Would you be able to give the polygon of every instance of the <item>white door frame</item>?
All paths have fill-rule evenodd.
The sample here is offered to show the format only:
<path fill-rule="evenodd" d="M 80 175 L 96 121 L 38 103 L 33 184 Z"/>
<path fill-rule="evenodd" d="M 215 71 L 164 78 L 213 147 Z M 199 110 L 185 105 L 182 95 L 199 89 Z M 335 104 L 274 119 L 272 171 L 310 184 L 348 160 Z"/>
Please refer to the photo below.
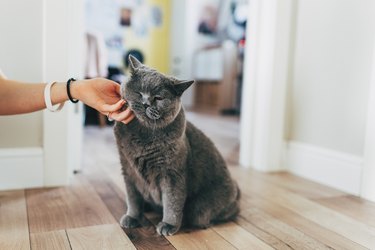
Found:
<path fill-rule="evenodd" d="M 372 77 L 370 85 L 368 108 L 366 128 L 365 138 L 364 155 L 364 161 L 362 173 L 361 194 L 362 197 L 370 200 L 375 201 L 375 45 L 374 43 L 373 60 L 372 73 Z"/>
<path fill-rule="evenodd" d="M 286 102 L 287 84 L 289 76 L 291 33 L 293 4 L 293 0 L 250 0 L 247 33 L 247 41 L 245 54 L 244 77 L 242 96 L 240 150 L 240 164 L 246 167 L 251 167 L 263 171 L 275 171 L 283 168 L 282 163 L 284 145 Z"/>
<path fill-rule="evenodd" d="M 44 0 L 44 53 L 43 57 L 44 65 L 44 82 L 59 81 L 65 81 L 71 77 L 83 78 L 83 41 L 84 29 L 83 24 L 84 4 L 84 0 L 70 0 L 66 1 L 52 0 Z M 75 106 L 68 102 L 60 113 L 52 113 L 44 110 L 43 135 L 44 167 L 44 186 L 56 186 L 69 184 L 70 177 L 75 169 L 79 168 L 81 163 L 83 124 L 82 105 L 78 104 Z"/>

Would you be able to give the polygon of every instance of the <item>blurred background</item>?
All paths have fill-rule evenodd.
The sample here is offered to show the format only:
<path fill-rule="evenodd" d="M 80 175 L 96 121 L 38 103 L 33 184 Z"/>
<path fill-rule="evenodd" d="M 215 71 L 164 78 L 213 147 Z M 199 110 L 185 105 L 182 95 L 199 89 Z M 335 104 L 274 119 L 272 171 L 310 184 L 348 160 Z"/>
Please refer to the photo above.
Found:
<path fill-rule="evenodd" d="M 152 68 L 181 79 L 196 79 L 196 84 L 185 93 L 182 100 L 189 119 L 206 133 L 215 143 L 231 166 L 251 167 L 261 171 L 287 171 L 365 198 L 375 200 L 375 86 L 375 63 L 374 58 L 375 36 L 375 2 L 371 0 L 149 0 L 34 0 L 1 0 L 0 5 L 0 67 L 8 78 L 31 82 L 64 81 L 73 76 L 80 78 L 106 77 L 122 84 L 129 75 L 126 59 L 130 53 Z M 95 161 L 95 157 L 106 152 L 92 148 L 94 144 L 106 145 L 115 151 L 111 122 L 91 108 L 70 104 L 57 114 L 44 111 L 25 115 L 0 117 L 0 189 L 63 185 L 67 184 L 74 171 L 84 171 L 86 160 Z"/>

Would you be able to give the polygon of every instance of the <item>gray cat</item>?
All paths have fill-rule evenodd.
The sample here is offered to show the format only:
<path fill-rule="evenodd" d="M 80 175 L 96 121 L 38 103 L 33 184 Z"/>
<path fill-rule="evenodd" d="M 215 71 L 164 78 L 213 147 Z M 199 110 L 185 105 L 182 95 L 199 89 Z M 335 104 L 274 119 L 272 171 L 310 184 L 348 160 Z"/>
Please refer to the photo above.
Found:
<path fill-rule="evenodd" d="M 235 218 L 239 211 L 239 204 L 240 192 L 237 185 L 231 178 L 225 162 L 213 143 L 198 129 L 191 123 L 186 121 L 180 98 L 183 93 L 194 81 L 180 81 L 172 77 L 166 76 L 142 64 L 136 58 L 129 56 L 131 77 L 122 87 L 123 97 L 135 114 L 136 118 L 127 125 L 117 122 L 114 129 L 120 156 L 126 189 L 127 212 L 120 220 L 121 227 L 132 228 L 140 226 L 144 220 L 143 214 L 145 205 L 149 205 L 163 212 L 163 219 L 156 227 L 158 233 L 162 235 L 173 235 L 179 230 L 181 226 L 205 228 L 214 223 L 227 221 Z"/>

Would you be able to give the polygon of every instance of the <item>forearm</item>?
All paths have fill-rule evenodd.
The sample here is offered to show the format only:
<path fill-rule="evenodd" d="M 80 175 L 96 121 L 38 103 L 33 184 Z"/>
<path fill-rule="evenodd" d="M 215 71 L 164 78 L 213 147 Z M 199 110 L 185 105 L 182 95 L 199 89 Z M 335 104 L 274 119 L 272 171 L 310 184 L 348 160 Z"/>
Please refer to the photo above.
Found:
<path fill-rule="evenodd" d="M 45 83 L 40 83 L 32 84 L 19 82 L 2 78 L 0 78 L 0 115 L 6 115 L 26 113 L 40 110 L 46 108 L 44 97 L 44 89 L 46 85 Z M 65 102 L 68 98 L 66 91 L 66 83 L 55 83 L 51 89 L 51 98 L 52 104 L 55 104 Z"/>
<path fill-rule="evenodd" d="M 69 84 L 72 99 L 77 99 L 89 106 L 97 110 L 101 113 L 109 116 L 117 121 L 128 123 L 135 117 L 130 109 L 122 110 L 125 100 L 122 100 L 120 94 L 120 85 L 115 82 L 102 78 L 94 78 L 96 79 L 73 81 Z M 38 83 L 32 84 L 10 80 L 0 75 L 0 115 L 9 115 L 27 113 L 37 111 L 46 108 L 44 93 L 46 87 L 46 83 Z M 51 102 L 53 105 L 64 102 L 68 100 L 67 87 L 67 83 L 57 82 L 51 86 L 50 93 Z"/>

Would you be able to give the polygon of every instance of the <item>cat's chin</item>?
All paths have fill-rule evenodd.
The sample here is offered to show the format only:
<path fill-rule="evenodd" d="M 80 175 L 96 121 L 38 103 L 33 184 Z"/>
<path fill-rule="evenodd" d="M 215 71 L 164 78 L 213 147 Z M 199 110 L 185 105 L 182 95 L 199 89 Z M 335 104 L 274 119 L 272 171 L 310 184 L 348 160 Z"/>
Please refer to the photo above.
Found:
<path fill-rule="evenodd" d="M 162 128 L 166 126 L 164 123 L 165 122 L 161 122 L 162 118 L 155 119 L 151 118 L 146 115 L 147 116 L 137 117 L 140 124 L 145 127 L 148 128 L 153 129 L 158 128 Z"/>
<path fill-rule="evenodd" d="M 152 119 L 146 116 L 143 117 L 139 118 L 138 119 L 139 122 L 143 127 L 154 130 L 157 129 L 162 129 L 166 127 L 172 123 L 173 121 L 174 120 L 169 121 L 164 118 L 165 117 L 161 117 L 158 119 Z"/>

